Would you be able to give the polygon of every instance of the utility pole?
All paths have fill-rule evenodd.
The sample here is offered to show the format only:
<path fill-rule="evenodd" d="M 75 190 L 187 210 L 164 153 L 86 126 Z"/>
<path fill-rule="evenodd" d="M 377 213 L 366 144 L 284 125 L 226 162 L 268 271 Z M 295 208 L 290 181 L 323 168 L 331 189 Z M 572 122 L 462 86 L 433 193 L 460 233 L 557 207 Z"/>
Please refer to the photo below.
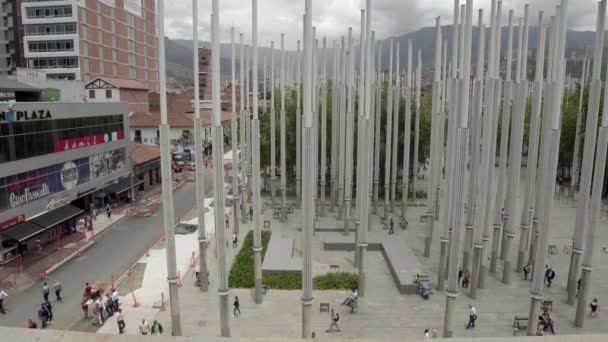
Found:
<path fill-rule="evenodd" d="M 543 117 L 550 122 L 550 129 L 547 134 L 543 134 L 543 150 L 541 154 L 545 168 L 538 173 L 542 175 L 541 180 L 543 184 L 541 195 L 543 199 L 539 224 L 540 230 L 536 252 L 536 266 L 534 270 L 529 311 L 529 317 L 536 317 L 539 305 L 543 298 L 544 282 L 543 268 L 538 266 L 545 264 L 553 200 L 555 192 L 555 183 L 559 150 L 561 112 L 560 109 L 563 98 L 563 85 L 565 69 L 565 62 L 564 58 L 567 22 L 567 0 L 562 0 L 561 4 L 557 6 L 553 29 L 551 29 L 552 50 L 551 77 L 548 76 L 547 96 L 545 100 L 545 112 Z M 529 326 L 527 332 L 528 336 L 535 335 L 535 326 Z M 601 20 L 605 17 L 605 6 Z M 605 0 L 601 4 L 605 5 Z"/>
<path fill-rule="evenodd" d="M 573 304 L 575 300 L 577 288 L 577 280 L 579 272 L 579 261 L 580 257 L 585 251 L 585 241 L 583 240 L 589 215 L 588 210 L 590 198 L 591 184 L 593 168 L 594 150 L 596 142 L 601 92 L 601 81 L 600 76 L 603 57 L 603 42 L 605 24 L 606 0 L 602 0 L 599 5 L 594 53 L 587 116 L 587 120 L 583 152 L 582 167 L 580 177 L 580 188 L 578 194 L 576 222 L 574 229 L 574 234 L 573 245 L 568 276 L 568 303 Z M 602 18 L 598 17 L 603 13 Z"/>
<path fill-rule="evenodd" d="M 262 304 L 263 299 L 262 294 L 262 272 L 261 268 L 262 262 L 261 219 L 261 204 L 260 169 L 260 148 L 259 129 L 258 106 L 258 82 L 253 82 L 253 117 L 251 126 L 252 130 L 251 134 L 252 138 L 253 165 L 252 174 L 253 185 L 254 231 L 253 235 L 254 237 L 253 249 L 254 255 L 254 273 L 255 281 L 254 300 L 256 304 Z M 253 18 L 252 23 L 252 42 L 253 46 L 252 57 L 252 77 L 257 79 L 258 69 L 258 57 L 257 6 L 257 0 L 252 0 L 253 6 L 252 14 Z"/>
<path fill-rule="evenodd" d="M 412 76 L 412 45 L 411 41 L 408 41 L 408 49 L 407 70 L 405 90 L 405 116 L 404 139 L 403 164 L 402 195 L 402 202 L 401 215 L 405 220 L 408 201 L 409 189 L 410 162 L 411 140 L 411 110 Z M 379 135 L 379 118 L 376 118 L 376 123 L 378 126 L 376 129 L 376 134 Z M 379 152 L 379 142 L 378 137 L 376 137 L 377 141 L 376 151 Z M 380 99 L 381 99 L 382 88 L 379 89 Z M 379 62 L 379 70 L 380 68 L 380 60 Z"/>
<path fill-rule="evenodd" d="M 376 86 L 376 94 L 374 124 L 374 149 L 373 172 L 373 214 L 377 214 L 379 195 L 380 151 L 380 143 L 381 139 L 380 132 L 381 119 L 382 101 L 382 92 L 384 79 L 382 69 L 382 44 L 380 40 L 378 44 L 377 79 Z M 402 217 L 404 214 L 402 211 Z"/>
<path fill-rule="evenodd" d="M 454 207 L 456 209 L 450 223 L 452 230 L 450 249 L 451 256 L 459 256 L 461 245 L 460 237 L 462 225 L 462 211 L 464 195 L 464 174 L 466 165 L 468 125 L 469 94 L 471 50 L 472 24 L 472 14 L 473 0 L 467 0 L 465 26 L 463 31 L 464 35 L 462 42 L 463 50 L 461 54 L 463 58 L 460 62 L 461 68 L 456 91 L 458 95 L 458 110 L 455 115 L 458 118 L 455 151 L 457 152 L 453 160 L 459 164 L 454 164 Z M 443 337 L 449 338 L 453 336 L 452 320 L 454 313 L 456 298 L 458 294 L 458 274 L 459 258 L 455 257 L 450 259 L 447 294 L 446 299 L 446 308 Z"/>
<path fill-rule="evenodd" d="M 354 74 L 354 52 L 352 40 L 352 27 L 348 27 L 348 49 L 347 58 L 346 85 L 347 92 L 346 101 L 347 106 L 345 122 L 346 134 L 345 176 L 344 189 L 344 204 L 345 208 L 344 227 L 344 235 L 350 235 L 350 226 L 352 206 L 351 204 L 353 171 L 353 149 L 354 127 L 354 109 L 353 107 L 354 103 L 353 99 L 354 95 Z"/>
<path fill-rule="evenodd" d="M 347 62 L 346 59 L 346 49 L 344 36 L 341 37 L 340 51 L 339 76 L 338 80 L 339 86 L 339 139 L 340 139 L 339 143 L 338 192 L 338 219 L 343 220 L 344 204 L 345 163 L 346 149 L 346 69 Z"/>
<path fill-rule="evenodd" d="M 214 188 L 216 243 L 218 262 L 218 291 L 220 307 L 221 337 L 230 337 L 229 316 L 229 300 L 228 277 L 226 258 L 226 249 L 224 233 L 224 199 L 224 187 L 223 156 L 224 152 L 223 145 L 223 128 L 221 124 L 221 117 L 220 74 L 220 53 L 219 30 L 219 0 L 212 0 L 212 23 L 211 27 L 212 43 L 212 91 L 213 109 L 212 132 L 213 150 L 214 172 Z"/>
<path fill-rule="evenodd" d="M 400 45 L 398 40 L 396 45 L 395 74 L 395 86 L 393 96 L 394 102 L 393 109 L 394 109 L 392 146 L 391 169 L 390 207 L 391 213 L 394 213 L 394 207 L 396 199 L 397 168 L 398 158 L 399 128 L 399 114 L 401 95 L 401 88 L 400 81 L 401 77 L 400 70 Z"/>
<path fill-rule="evenodd" d="M 286 222 L 287 218 L 286 197 L 287 186 L 286 183 L 286 133 L 285 131 L 286 127 L 285 106 L 285 59 L 284 38 L 284 34 L 281 34 L 281 68 L 280 72 L 281 92 L 280 135 L 281 170 L 280 181 L 282 204 L 282 221 Z"/>
<path fill-rule="evenodd" d="M 312 291 L 312 246 L 314 223 L 314 216 L 313 188 L 314 176 L 312 172 L 312 149 L 313 145 L 312 136 L 312 91 L 311 87 L 312 67 L 312 0 L 305 0 L 304 30 L 303 47 L 304 52 L 303 75 L 303 142 L 302 146 L 303 188 L 302 204 L 303 208 L 303 220 L 302 239 L 303 243 L 302 296 L 302 337 L 306 339 L 312 338 L 312 306 L 313 302 Z"/>
<path fill-rule="evenodd" d="M 161 162 L 162 192 L 163 204 L 163 221 L 165 236 L 167 271 L 167 279 L 169 287 L 169 293 L 171 318 L 172 336 L 181 336 L 181 324 L 179 303 L 177 281 L 178 283 L 177 272 L 175 243 L 174 226 L 174 212 L 172 186 L 172 178 L 171 161 L 169 137 L 169 128 L 167 114 L 166 83 L 165 47 L 164 18 L 164 0 L 158 0 L 157 5 L 157 17 L 159 36 L 159 48 L 158 52 L 159 58 L 160 108 L 161 123 L 159 129 L 160 133 L 161 151 Z"/>
<path fill-rule="evenodd" d="M 335 211 L 337 191 L 338 153 L 338 137 L 339 133 L 338 122 L 338 99 L 337 88 L 338 58 L 338 51 L 335 39 L 333 42 L 333 66 L 331 94 L 332 95 L 331 122 L 331 149 L 330 172 L 331 176 L 330 181 L 330 201 L 331 199 L 330 213 Z"/>
<path fill-rule="evenodd" d="M 199 255 L 199 288 L 201 292 L 207 292 L 209 285 L 207 259 L 207 238 L 204 215 L 205 215 L 204 198 L 204 192 L 205 186 L 203 169 L 203 165 L 202 128 L 200 116 L 200 105 L 199 82 L 198 77 L 199 73 L 198 34 L 198 0 L 192 0 L 193 10 L 193 45 L 194 101 L 194 113 L 195 111 L 194 126 L 195 152 L 196 152 L 195 165 L 197 213 L 198 223 L 199 228 L 198 233 Z"/>

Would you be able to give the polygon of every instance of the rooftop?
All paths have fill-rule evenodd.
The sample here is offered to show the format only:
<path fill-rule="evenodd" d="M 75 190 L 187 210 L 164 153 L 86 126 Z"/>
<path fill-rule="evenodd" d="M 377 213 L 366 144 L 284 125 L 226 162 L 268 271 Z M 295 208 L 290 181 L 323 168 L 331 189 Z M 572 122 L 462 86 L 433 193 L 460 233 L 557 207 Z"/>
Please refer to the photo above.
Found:
<path fill-rule="evenodd" d="M 136 164 L 141 164 L 155 159 L 160 158 L 160 148 L 158 147 L 134 142 L 130 142 L 130 150 Z"/>
<path fill-rule="evenodd" d="M 148 90 L 147 86 L 141 82 L 134 80 L 117 78 L 107 77 L 97 77 L 91 81 L 86 84 L 85 87 L 99 80 L 101 80 L 115 87 L 116 88 L 123 89 Z"/>

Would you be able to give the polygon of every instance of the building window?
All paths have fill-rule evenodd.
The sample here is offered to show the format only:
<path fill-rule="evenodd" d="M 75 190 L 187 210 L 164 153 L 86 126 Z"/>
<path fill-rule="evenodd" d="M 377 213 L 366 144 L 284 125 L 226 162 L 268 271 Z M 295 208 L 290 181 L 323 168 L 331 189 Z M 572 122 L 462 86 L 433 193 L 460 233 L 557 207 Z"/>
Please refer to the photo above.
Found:
<path fill-rule="evenodd" d="M 76 23 L 55 23 L 53 24 L 33 24 L 25 26 L 25 35 L 28 36 L 47 35 L 70 34 L 77 34 Z"/>
<path fill-rule="evenodd" d="M 76 74 L 74 73 L 57 73 L 55 74 L 47 73 L 46 76 L 47 79 L 60 80 L 75 80 L 76 78 Z"/>
<path fill-rule="evenodd" d="M 39 7 L 26 7 L 26 18 L 30 19 L 47 18 L 70 17 L 72 16 L 72 6 L 61 6 Z"/>
<path fill-rule="evenodd" d="M 32 53 L 47 52 L 74 51 L 74 45 L 73 40 L 52 40 L 50 41 L 32 41 L 28 42 L 29 53 L 30 52 Z"/>
<path fill-rule="evenodd" d="M 112 91 L 111 89 L 107 89 L 105 92 L 106 99 L 111 99 L 112 97 Z"/>
<path fill-rule="evenodd" d="M 95 94 L 95 90 L 91 90 L 93 89 L 89 90 L 89 97 L 90 99 L 94 99 L 96 98 Z"/>
<path fill-rule="evenodd" d="M 58 57 L 56 58 L 34 58 L 29 60 L 29 67 L 35 69 L 42 69 L 65 68 L 78 68 L 78 57 Z"/>

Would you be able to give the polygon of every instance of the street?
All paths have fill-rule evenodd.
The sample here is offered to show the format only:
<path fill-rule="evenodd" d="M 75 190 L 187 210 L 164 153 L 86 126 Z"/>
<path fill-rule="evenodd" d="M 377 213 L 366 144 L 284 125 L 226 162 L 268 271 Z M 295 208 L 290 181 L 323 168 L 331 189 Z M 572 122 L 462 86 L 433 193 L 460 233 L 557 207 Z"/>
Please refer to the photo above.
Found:
<path fill-rule="evenodd" d="M 53 290 L 50 296 L 53 307 L 54 323 L 48 328 L 55 329 L 64 329 L 88 332 L 96 331 L 97 327 L 92 326 L 92 320 L 83 320 L 83 314 L 80 305 L 84 288 L 86 282 L 93 283 L 97 281 L 102 281 L 107 284 L 112 274 L 116 279 L 128 268 L 129 264 L 145 247 L 146 243 L 160 236 L 162 229 L 162 202 L 158 205 L 156 214 L 149 217 L 126 217 L 108 228 L 98 237 L 95 244 L 80 256 L 69 262 L 57 271 L 49 276 L 48 282 L 51 287 L 56 279 L 62 283 L 63 287 L 62 296 L 64 302 L 56 302 Z M 9 297 L 3 301 L 7 314 L 0 316 L 0 326 L 26 327 L 29 318 L 34 319 L 40 327 L 40 322 L 37 316 L 37 311 L 43 300 L 41 291 L 44 281 L 39 281 L 24 291 L 8 291 Z M 176 219 L 186 214 L 195 204 L 195 183 L 187 183 L 183 188 L 173 194 Z M 206 192 L 213 187 L 209 170 L 205 175 Z M 92 312 L 91 305 L 88 312 Z"/>

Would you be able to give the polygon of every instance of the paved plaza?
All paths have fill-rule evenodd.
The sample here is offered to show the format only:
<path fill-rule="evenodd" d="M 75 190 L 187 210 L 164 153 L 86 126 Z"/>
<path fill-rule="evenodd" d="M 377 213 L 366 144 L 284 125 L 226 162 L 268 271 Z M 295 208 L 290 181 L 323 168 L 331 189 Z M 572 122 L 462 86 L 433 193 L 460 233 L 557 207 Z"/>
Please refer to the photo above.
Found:
<path fill-rule="evenodd" d="M 354 314 L 340 302 L 348 295 L 348 291 L 314 291 L 313 328 L 317 336 L 333 336 L 343 338 L 420 338 L 425 329 L 436 329 L 441 335 L 445 308 L 445 293 L 436 291 L 427 302 L 417 295 L 399 295 L 381 251 L 367 252 L 366 267 L 368 286 L 366 296 L 359 301 L 359 307 Z M 454 337 L 504 337 L 513 335 L 512 323 L 514 314 L 528 314 L 530 281 L 524 281 L 521 276 L 513 276 L 511 285 L 501 283 L 502 270 L 499 266 L 498 273 L 488 276 L 486 288 L 480 291 L 478 300 L 472 301 L 464 291 L 457 298 Z M 254 304 L 252 289 L 230 289 L 231 308 L 235 294 L 240 297 L 242 315 L 230 320 L 231 335 L 235 337 L 296 338 L 301 337 L 301 290 L 293 291 L 269 289 L 261 305 Z M 558 254 L 548 254 L 548 264 L 555 269 L 557 276 L 551 288 L 545 288 L 545 298 L 554 300 L 553 313 L 557 334 L 608 333 L 608 316 L 600 312 L 599 318 L 586 320 L 584 329 L 575 328 L 573 324 L 575 306 L 567 305 L 565 287 L 570 256 L 562 248 L 571 241 L 576 209 L 571 199 L 555 200 L 549 244 L 558 246 Z M 180 305 L 183 336 L 219 336 L 220 327 L 217 288 L 217 260 L 214 253 L 214 244 L 209 250 L 210 292 L 202 294 L 194 284 L 194 279 L 187 270 L 187 252 L 180 249 L 182 245 L 191 249 L 197 237 L 195 232 L 177 240 L 178 267 L 183 273 L 183 286 L 180 290 Z M 433 284 L 437 281 L 440 224 L 435 227 L 431 258 L 423 258 L 423 241 L 428 224 L 419 220 L 427 208 L 420 206 L 408 207 L 407 218 L 410 226 L 404 231 L 399 226 L 397 205 L 393 216 L 396 233 L 389 238 L 397 239 L 414 251 Z M 339 271 L 357 273 L 353 264 L 354 252 L 323 251 L 323 238 L 342 234 L 316 232 L 313 246 L 314 276 L 330 272 L 330 265 L 339 265 Z M 131 296 L 125 296 L 123 300 L 128 333 L 136 334 L 139 319 L 159 320 L 168 332 L 171 326 L 169 308 L 163 312 L 158 309 L 159 300 L 146 296 L 140 300 L 141 307 L 133 310 Z M 605 262 L 608 255 L 602 251 L 602 246 L 608 246 L 608 222 L 603 218 L 596 240 L 596 265 L 594 265 L 590 298 L 597 297 L 601 305 L 608 300 L 608 267 Z M 263 220 L 270 220 L 272 233 L 294 240 L 294 256 L 301 256 L 301 212 L 296 209 L 288 218 L 287 224 L 273 218 L 270 209 L 263 214 Z M 166 291 L 166 282 L 161 274 L 166 271 L 163 258 L 154 258 L 155 253 L 165 254 L 163 249 L 152 253 L 156 267 L 146 267 L 146 278 L 148 272 L 157 273 L 154 283 L 154 292 Z M 329 314 L 318 309 L 321 302 L 328 303 L 340 313 L 340 333 L 325 333 L 330 323 Z M 378 216 L 373 216 L 369 241 L 389 237 Z M 336 218 L 337 212 L 331 213 L 328 206 L 325 216 L 318 219 L 318 226 L 342 226 Z M 466 330 L 469 302 L 475 305 L 479 318 L 475 329 Z M 101 333 L 117 334 L 116 323 L 112 320 L 100 329 Z M 241 226 L 240 242 L 251 228 L 251 222 Z M 227 254 L 230 264 L 238 251 L 230 247 Z M 517 248 L 512 248 L 512 260 L 516 259 Z M 379 206 L 378 214 L 382 215 L 383 206 Z M 232 238 L 231 233 L 226 235 L 226 241 Z"/>

